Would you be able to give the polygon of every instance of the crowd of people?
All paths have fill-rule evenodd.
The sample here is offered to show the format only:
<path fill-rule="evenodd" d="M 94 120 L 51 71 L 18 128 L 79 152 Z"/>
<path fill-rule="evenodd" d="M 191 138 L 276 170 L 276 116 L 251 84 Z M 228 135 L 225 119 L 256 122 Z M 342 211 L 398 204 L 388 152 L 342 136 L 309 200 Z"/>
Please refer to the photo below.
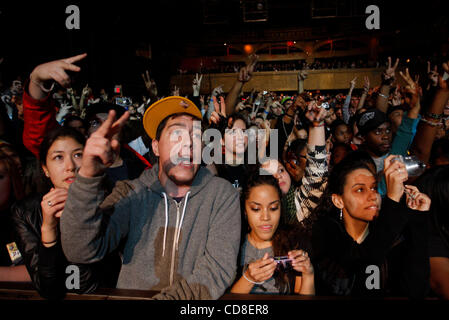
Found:
<path fill-rule="evenodd" d="M 350 58 L 344 57 L 342 58 L 317 58 L 311 63 L 306 62 L 306 60 L 267 61 L 260 61 L 255 67 L 254 72 L 265 71 L 271 71 L 275 72 L 280 71 L 319 70 L 330 69 L 343 69 L 366 68 L 376 68 L 380 67 L 380 63 L 375 61 L 370 61 L 365 57 L 352 57 Z M 201 65 L 200 72 L 205 73 L 237 73 L 241 68 L 245 66 L 245 62 L 217 62 L 215 65 L 206 67 Z M 180 68 L 177 73 L 184 74 L 194 74 L 199 70 L 184 70 Z"/>
<path fill-rule="evenodd" d="M 351 80 L 347 91 L 336 94 L 314 91 L 290 95 L 280 92 L 258 91 L 245 92 L 243 88 L 258 68 L 258 56 L 250 55 L 248 63 L 235 69 L 236 79 L 228 93 L 219 86 L 207 95 L 200 95 L 202 74 L 193 76 L 192 92 L 180 92 L 177 87 L 169 97 L 162 97 L 148 71 L 142 75 L 146 90 L 139 102 L 122 97 L 120 88 L 112 95 L 103 90 L 95 96 L 89 86 L 74 90 L 69 74 L 82 72 L 77 62 L 90 57 L 83 54 L 37 65 L 25 81 L 15 80 L 4 91 L 0 108 L 0 282 L 31 282 L 41 296 L 50 299 L 62 299 L 67 292 L 91 293 L 100 288 L 156 290 L 155 299 L 217 299 L 227 292 L 235 293 L 367 297 L 449 298 L 449 61 L 438 67 L 428 63 L 426 76 L 416 77 L 407 69 L 399 71 L 400 61 L 388 59 L 380 87 L 370 87 L 369 78 Z M 67 268 L 77 268 L 79 272 L 78 286 L 67 286 Z M 355 89 L 357 81 L 363 81 L 363 90 Z M 397 85 L 401 77 L 405 86 Z"/>

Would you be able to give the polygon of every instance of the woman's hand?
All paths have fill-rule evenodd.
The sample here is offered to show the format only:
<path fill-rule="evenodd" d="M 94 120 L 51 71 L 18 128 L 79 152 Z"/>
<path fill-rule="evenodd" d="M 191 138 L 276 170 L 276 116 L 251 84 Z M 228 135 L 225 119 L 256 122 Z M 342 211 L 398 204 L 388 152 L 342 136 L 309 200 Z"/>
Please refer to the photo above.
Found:
<path fill-rule="evenodd" d="M 288 252 L 288 255 L 289 259 L 292 259 L 292 266 L 295 271 L 302 272 L 303 275 L 313 275 L 314 273 L 314 269 L 309 256 L 308 257 L 308 253 L 302 250 L 293 250 Z"/>
<path fill-rule="evenodd" d="M 408 207 L 413 210 L 422 211 L 429 211 L 431 203 L 431 199 L 425 194 L 420 192 L 417 187 L 410 185 L 405 185 L 406 198 L 406 202 Z"/>
<path fill-rule="evenodd" d="M 277 265 L 273 258 L 269 257 L 268 253 L 264 253 L 266 254 L 260 259 L 250 263 L 245 273 L 246 278 L 252 281 L 257 282 L 264 282 L 272 277 L 276 269 Z"/>
<path fill-rule="evenodd" d="M 64 208 L 68 193 L 67 189 L 57 188 L 52 188 L 49 193 L 44 196 L 41 202 L 42 214 L 43 220 L 41 228 L 41 239 L 45 246 L 55 245 L 58 235 L 57 229 L 58 223 Z"/>
<path fill-rule="evenodd" d="M 392 160 L 398 156 L 394 155 L 389 155 L 384 161 L 384 170 L 385 178 L 387 189 L 387 195 L 392 201 L 399 202 L 404 192 L 404 182 L 408 180 L 408 174 L 406 169 L 404 163 L 398 160 Z"/>

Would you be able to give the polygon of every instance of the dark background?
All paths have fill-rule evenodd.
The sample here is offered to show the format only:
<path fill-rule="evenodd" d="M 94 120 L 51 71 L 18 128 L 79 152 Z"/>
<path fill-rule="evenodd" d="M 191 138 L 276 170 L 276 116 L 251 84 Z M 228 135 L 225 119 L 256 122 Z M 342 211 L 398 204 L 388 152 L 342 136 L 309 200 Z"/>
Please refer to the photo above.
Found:
<path fill-rule="evenodd" d="M 239 0 L 187 0 L 181 1 L 159 0 L 136 1 L 72 1 L 42 2 L 3 1 L 0 5 L 0 27 L 2 39 L 0 55 L 4 60 L 0 67 L 2 85 L 7 85 L 18 76 L 27 77 L 34 67 L 41 63 L 86 52 L 89 56 L 80 64 L 82 72 L 74 76 L 74 86 L 79 88 L 87 83 L 95 90 L 102 88 L 112 91 L 114 84 L 122 84 L 125 95 L 137 94 L 143 89 L 141 73 L 148 69 L 157 82 L 161 95 L 167 95 L 170 76 L 176 73 L 176 67 L 183 55 L 187 44 L 214 40 L 214 34 L 229 35 L 243 31 L 285 27 L 319 27 L 324 24 L 331 30 L 336 31 L 351 24 L 353 31 L 360 27 L 360 32 L 376 32 L 365 29 L 366 14 L 360 12 L 349 18 L 311 19 L 311 1 L 268 0 L 269 16 L 268 22 L 244 23 Z M 399 55 L 415 54 L 430 55 L 441 50 L 441 46 L 448 41 L 448 11 L 443 4 L 447 1 L 430 0 L 421 2 L 399 1 L 339 1 L 345 5 L 357 4 L 358 9 L 371 4 L 380 6 L 381 32 L 396 32 L 398 36 L 395 53 Z M 64 23 L 69 15 L 64 12 L 69 4 L 79 5 L 80 13 L 80 30 L 67 30 Z M 204 7 L 215 8 L 217 19 L 222 17 L 222 24 L 205 24 Z M 149 43 L 152 49 L 152 60 L 136 56 L 136 48 L 148 47 Z"/>

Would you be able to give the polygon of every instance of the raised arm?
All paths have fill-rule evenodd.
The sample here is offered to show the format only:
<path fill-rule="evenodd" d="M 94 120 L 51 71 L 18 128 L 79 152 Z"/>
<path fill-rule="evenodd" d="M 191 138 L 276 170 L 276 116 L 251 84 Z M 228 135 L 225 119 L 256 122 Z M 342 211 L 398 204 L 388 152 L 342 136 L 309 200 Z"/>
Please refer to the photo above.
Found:
<path fill-rule="evenodd" d="M 85 58 L 87 54 L 83 54 L 65 59 L 53 61 L 39 65 L 34 69 L 30 75 L 30 80 L 29 85 L 25 87 L 23 98 L 24 114 L 24 119 L 23 142 L 26 148 L 32 152 L 36 156 L 38 156 L 40 145 L 46 132 L 47 132 L 59 125 L 56 120 L 56 107 L 55 102 L 51 99 L 50 94 L 55 82 L 66 88 L 70 86 L 70 78 L 66 71 L 80 72 L 81 68 L 73 64 Z"/>
<path fill-rule="evenodd" d="M 251 79 L 255 67 L 259 58 L 257 55 L 253 54 L 249 56 L 249 61 L 247 65 L 240 70 L 238 77 L 230 91 L 226 97 L 226 100 L 225 100 L 227 108 L 226 111 L 227 114 L 232 114 L 234 111 L 237 104 L 238 98 L 241 91 L 245 83 Z"/>
<path fill-rule="evenodd" d="M 387 113 L 388 106 L 388 102 L 390 89 L 395 79 L 395 72 L 397 67 L 399 63 L 399 59 L 398 58 L 393 66 L 391 64 L 391 57 L 388 57 L 388 67 L 382 75 L 382 83 L 378 93 L 378 96 L 376 102 L 376 108 L 385 113 Z"/>
<path fill-rule="evenodd" d="M 347 124 L 349 123 L 350 116 L 349 107 L 353 90 L 355 88 L 356 82 L 357 77 L 356 77 L 350 81 L 350 86 L 348 94 L 346 98 L 342 109 L 343 117 L 344 122 Z"/>
<path fill-rule="evenodd" d="M 295 203 L 297 211 L 298 222 L 309 216 L 311 212 L 316 206 L 326 186 L 328 172 L 328 168 L 326 154 L 326 144 L 324 122 L 327 112 L 324 108 L 318 108 L 314 101 L 309 104 L 305 115 L 310 121 L 309 134 L 307 148 L 307 162 L 301 186 L 295 192 Z"/>
<path fill-rule="evenodd" d="M 144 75 L 142 72 L 142 78 L 144 82 L 146 88 L 152 103 L 156 102 L 158 99 L 158 92 L 155 80 L 150 78 L 150 75 L 148 70 L 147 69 Z"/>
<path fill-rule="evenodd" d="M 365 76 L 364 79 L 364 85 L 362 94 L 358 104 L 357 109 L 356 111 L 360 109 L 364 106 L 368 93 L 370 88 L 370 84 L 369 77 Z"/>
<path fill-rule="evenodd" d="M 432 103 L 420 122 L 417 129 L 417 133 L 411 148 L 412 153 L 416 155 L 420 160 L 426 163 L 429 163 L 431 149 L 436 135 L 437 126 L 440 125 L 444 108 L 449 99 L 449 83 L 448 79 L 444 80 L 442 76 L 439 76 L 438 84 L 439 84 Z M 445 72 L 449 73 L 449 68 L 448 63 L 443 63 L 443 68 Z"/>
<path fill-rule="evenodd" d="M 115 138 L 129 117 L 129 113 L 125 112 L 119 120 L 115 121 L 115 111 L 110 111 L 107 120 L 89 138 L 84 149 L 82 163 L 77 175 L 75 182 L 71 185 L 61 220 L 61 236 L 63 250 L 69 260 L 78 263 L 90 263 L 99 261 L 109 253 L 116 249 L 119 243 L 128 234 L 129 213 L 133 205 L 132 198 L 134 187 L 131 183 L 119 181 L 111 193 L 105 200 L 102 184 L 105 170 L 114 163 L 119 151 L 119 143 Z M 81 239 L 78 234 L 84 234 Z"/>

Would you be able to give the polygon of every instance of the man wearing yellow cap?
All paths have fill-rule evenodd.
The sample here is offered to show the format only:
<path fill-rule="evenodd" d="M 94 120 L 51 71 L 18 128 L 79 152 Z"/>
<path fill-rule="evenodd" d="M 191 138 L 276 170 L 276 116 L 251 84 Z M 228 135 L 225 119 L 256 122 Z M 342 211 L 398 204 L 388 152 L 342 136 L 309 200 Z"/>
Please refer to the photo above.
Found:
<path fill-rule="evenodd" d="M 96 132 L 92 134 L 85 146 L 82 163 L 75 182 L 71 186 L 61 221 L 62 245 L 68 260 L 78 263 L 94 263 L 118 247 L 122 247 L 123 262 L 117 286 L 124 289 L 160 290 L 155 299 L 218 299 L 232 283 L 235 277 L 240 238 L 241 219 L 238 193 L 229 182 L 214 176 L 194 159 L 195 152 L 201 153 L 201 130 L 195 130 L 195 121 L 201 121 L 201 113 L 191 101 L 183 97 L 173 96 L 155 102 L 145 113 L 143 121 L 146 132 L 153 139 L 152 148 L 159 161 L 151 170 L 145 170 L 137 180 L 118 182 L 111 194 L 105 198 L 101 187 L 105 170 L 114 160 L 114 151 L 119 143 L 112 138 L 121 128 L 129 116 L 127 112 L 115 122 L 115 111 L 110 112 L 108 118 Z"/>

